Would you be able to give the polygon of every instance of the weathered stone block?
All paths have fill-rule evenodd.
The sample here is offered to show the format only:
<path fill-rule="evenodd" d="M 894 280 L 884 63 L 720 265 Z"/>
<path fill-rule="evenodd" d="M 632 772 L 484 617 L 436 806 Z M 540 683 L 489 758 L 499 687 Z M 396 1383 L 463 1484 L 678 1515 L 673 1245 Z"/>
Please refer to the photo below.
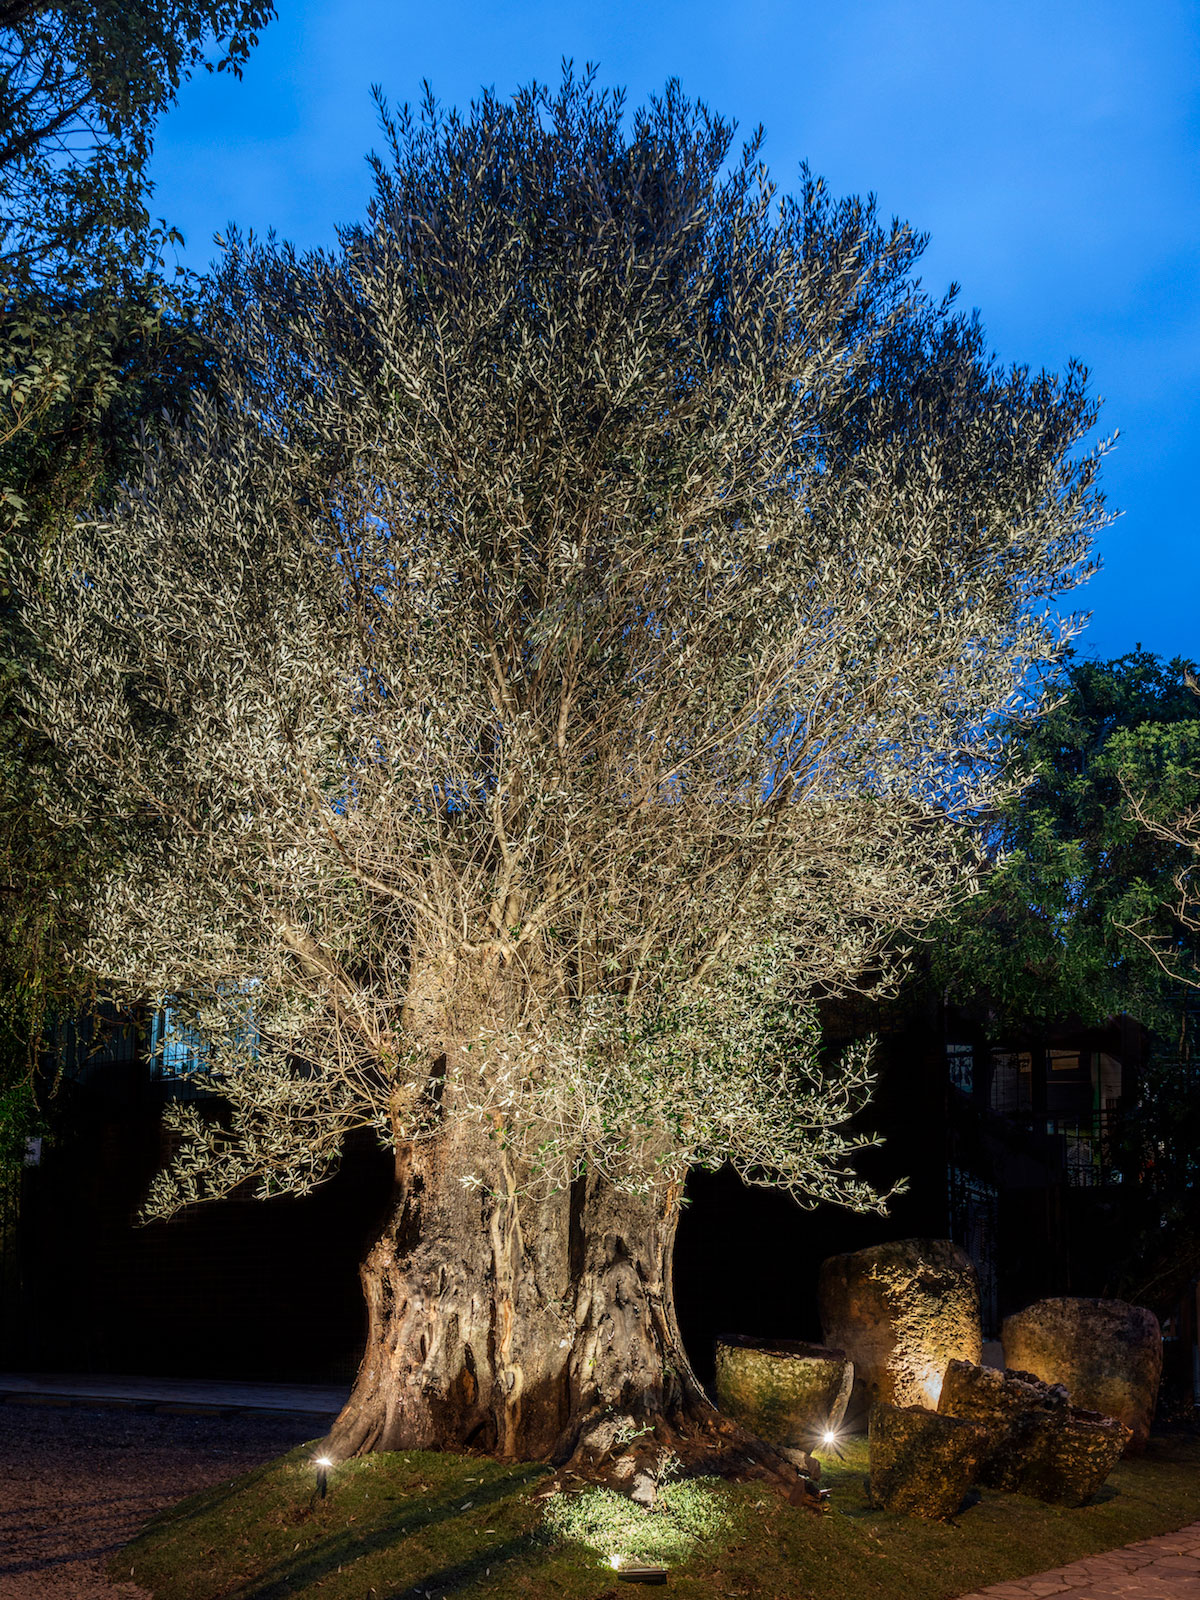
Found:
<path fill-rule="evenodd" d="M 850 1406 L 851 1424 L 877 1403 L 936 1408 L 947 1364 L 956 1359 L 978 1364 L 982 1346 L 978 1285 L 973 1264 L 965 1251 L 948 1240 L 906 1239 L 827 1259 L 819 1274 L 818 1297 L 825 1344 L 844 1350 L 854 1366 L 855 1382 Z"/>
<path fill-rule="evenodd" d="M 718 1407 L 762 1438 L 780 1446 L 810 1450 L 826 1430 L 836 1431 L 843 1421 L 853 1379 L 853 1367 L 842 1351 L 795 1341 L 755 1340 L 740 1336 L 725 1336 L 716 1343 L 716 1380 Z"/>
<path fill-rule="evenodd" d="M 1019 1491 L 1054 1504 L 1075 1507 L 1083 1505 L 1095 1495 L 1118 1462 L 1129 1441 L 1132 1430 L 1117 1420 L 1072 1407 L 1063 1414 L 1044 1414 L 1036 1419 L 1025 1442 L 1026 1464 Z"/>
<path fill-rule="evenodd" d="M 1024 1369 L 1051 1383 L 1062 1383 L 1069 1391 L 1073 1405 L 1119 1420 L 1132 1431 L 1126 1454 L 1139 1454 L 1144 1451 L 1154 1413 L 1162 1367 L 1162 1341 L 1158 1321 L 1149 1310 L 1116 1300 L 1059 1297 L 1043 1300 L 1004 1320 L 1002 1338 L 1007 1366 Z"/>
<path fill-rule="evenodd" d="M 1124 1425 L 1071 1405 L 1065 1386 L 1047 1384 L 1028 1373 L 1010 1370 L 1003 1373 L 954 1361 L 947 1369 L 938 1411 L 968 1420 L 984 1428 L 988 1443 L 979 1467 L 977 1482 L 986 1486 L 1029 1494 L 1058 1504 L 1081 1505 L 1097 1491 L 1120 1456 L 1130 1433 Z"/>
<path fill-rule="evenodd" d="M 929 1519 L 945 1518 L 958 1510 L 977 1473 L 979 1463 L 987 1447 L 986 1430 L 970 1422 L 919 1407 L 900 1407 L 881 1402 L 871 1410 L 869 1430 L 869 1492 L 872 1503 L 885 1509 Z"/>

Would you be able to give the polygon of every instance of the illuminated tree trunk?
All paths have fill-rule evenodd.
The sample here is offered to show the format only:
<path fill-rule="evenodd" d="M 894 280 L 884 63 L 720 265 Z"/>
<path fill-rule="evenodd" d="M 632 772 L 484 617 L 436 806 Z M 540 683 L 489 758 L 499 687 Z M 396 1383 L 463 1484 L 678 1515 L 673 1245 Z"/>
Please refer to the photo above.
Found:
<path fill-rule="evenodd" d="M 352 1395 L 329 1437 L 328 1448 L 338 1458 L 374 1450 L 417 1448 L 479 1449 L 504 1459 L 546 1459 L 603 1475 L 623 1456 L 626 1472 L 668 1450 L 689 1464 L 754 1475 L 788 1476 L 788 1465 L 713 1409 L 690 1368 L 676 1325 L 671 1292 L 671 1257 L 677 1218 L 677 1195 L 655 1200 L 623 1195 L 596 1178 L 578 1179 L 569 1192 L 541 1201 L 513 1197 L 503 1154 L 483 1133 L 458 1126 L 439 1141 L 408 1147 L 398 1162 L 396 1193 L 386 1227 L 361 1268 L 370 1318 L 366 1350 Z M 467 1170 L 492 1176 L 486 1191 L 457 1181 Z"/>

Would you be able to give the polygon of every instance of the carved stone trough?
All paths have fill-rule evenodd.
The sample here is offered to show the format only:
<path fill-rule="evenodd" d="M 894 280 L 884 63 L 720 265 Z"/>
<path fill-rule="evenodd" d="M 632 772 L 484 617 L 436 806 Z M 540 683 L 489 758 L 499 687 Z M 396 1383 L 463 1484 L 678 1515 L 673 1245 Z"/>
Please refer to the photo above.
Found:
<path fill-rule="evenodd" d="M 826 1431 L 836 1432 L 843 1419 L 853 1383 L 853 1368 L 843 1351 L 796 1341 L 755 1339 L 729 1334 L 716 1341 L 716 1384 L 719 1409 L 737 1420 L 762 1439 L 785 1448 L 811 1451 Z"/>

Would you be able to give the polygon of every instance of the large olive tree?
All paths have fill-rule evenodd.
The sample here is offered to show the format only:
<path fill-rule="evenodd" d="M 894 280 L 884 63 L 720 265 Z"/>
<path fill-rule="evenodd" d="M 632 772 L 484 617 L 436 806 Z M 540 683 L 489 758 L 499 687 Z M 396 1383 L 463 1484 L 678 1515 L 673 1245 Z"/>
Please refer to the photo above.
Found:
<path fill-rule="evenodd" d="M 305 1190 L 329 1171 L 349 1130 L 369 1125 L 395 1153 L 395 1203 L 361 1271 L 371 1315 L 366 1355 L 330 1450 L 465 1445 L 586 1464 L 632 1433 L 699 1460 L 730 1438 L 691 1374 L 671 1310 L 671 1242 L 688 1167 L 731 1161 L 747 1179 L 864 1207 L 880 1201 L 851 1170 L 845 1121 L 870 1084 L 866 1058 L 824 1059 L 812 1020 L 813 996 L 856 982 L 898 928 L 922 924 L 971 884 L 970 812 L 997 799 L 996 726 L 1037 701 L 1037 675 L 1072 632 L 1046 606 L 1088 571 L 1097 457 L 1071 454 L 1094 418 L 1078 369 L 1061 379 L 995 366 L 976 323 L 925 297 L 910 273 L 924 241 L 805 177 L 799 198 L 777 198 L 751 142 L 726 168 L 732 130 L 671 87 L 625 125 L 622 101 L 567 76 L 561 91 L 483 97 L 467 115 L 382 116 L 391 144 L 365 224 L 344 230 L 338 251 L 301 258 L 271 242 L 232 241 L 211 311 L 225 359 L 222 391 L 147 455 L 124 495 L 55 548 L 31 594 L 48 656 L 28 705 L 52 741 L 63 824 L 102 818 L 121 840 L 120 865 L 93 884 L 79 960 L 119 994 L 191 996 L 177 1004 L 213 1042 L 230 1113 L 219 1123 L 182 1112 L 183 1150 L 150 1196 L 154 1215 L 256 1179 L 263 1194 Z"/>

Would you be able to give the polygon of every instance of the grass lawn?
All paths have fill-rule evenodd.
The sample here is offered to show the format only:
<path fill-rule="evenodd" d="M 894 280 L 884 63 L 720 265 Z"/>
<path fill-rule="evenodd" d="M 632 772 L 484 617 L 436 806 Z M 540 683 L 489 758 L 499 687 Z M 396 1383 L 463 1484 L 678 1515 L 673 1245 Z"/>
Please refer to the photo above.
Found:
<path fill-rule="evenodd" d="M 600 1490 L 537 1499 L 547 1469 L 532 1465 L 503 1466 L 485 1459 L 417 1452 L 373 1455 L 331 1470 L 327 1499 L 311 1504 L 315 1475 L 306 1445 L 249 1474 L 192 1497 L 157 1518 L 111 1562 L 110 1577 L 133 1578 L 160 1600 L 431 1600 L 435 1597 L 558 1600 L 619 1600 L 640 1590 L 617 1581 L 607 1558 L 615 1554 L 665 1562 L 670 1568 L 669 1589 L 688 1600 L 743 1596 L 774 1600 L 834 1600 L 847 1594 L 874 1600 L 941 1600 L 993 1582 L 1036 1571 L 1200 1520 L 1200 1440 L 1156 1437 L 1144 1459 L 1120 1463 L 1094 1505 L 1071 1511 L 988 1490 L 950 1524 L 932 1524 L 871 1510 L 865 1504 L 866 1440 L 849 1440 L 843 1461 L 826 1461 L 823 1483 L 834 1491 L 825 1517 L 814 1516 L 752 1486 L 731 1486 L 714 1479 L 665 1483 L 653 1513 Z"/>

